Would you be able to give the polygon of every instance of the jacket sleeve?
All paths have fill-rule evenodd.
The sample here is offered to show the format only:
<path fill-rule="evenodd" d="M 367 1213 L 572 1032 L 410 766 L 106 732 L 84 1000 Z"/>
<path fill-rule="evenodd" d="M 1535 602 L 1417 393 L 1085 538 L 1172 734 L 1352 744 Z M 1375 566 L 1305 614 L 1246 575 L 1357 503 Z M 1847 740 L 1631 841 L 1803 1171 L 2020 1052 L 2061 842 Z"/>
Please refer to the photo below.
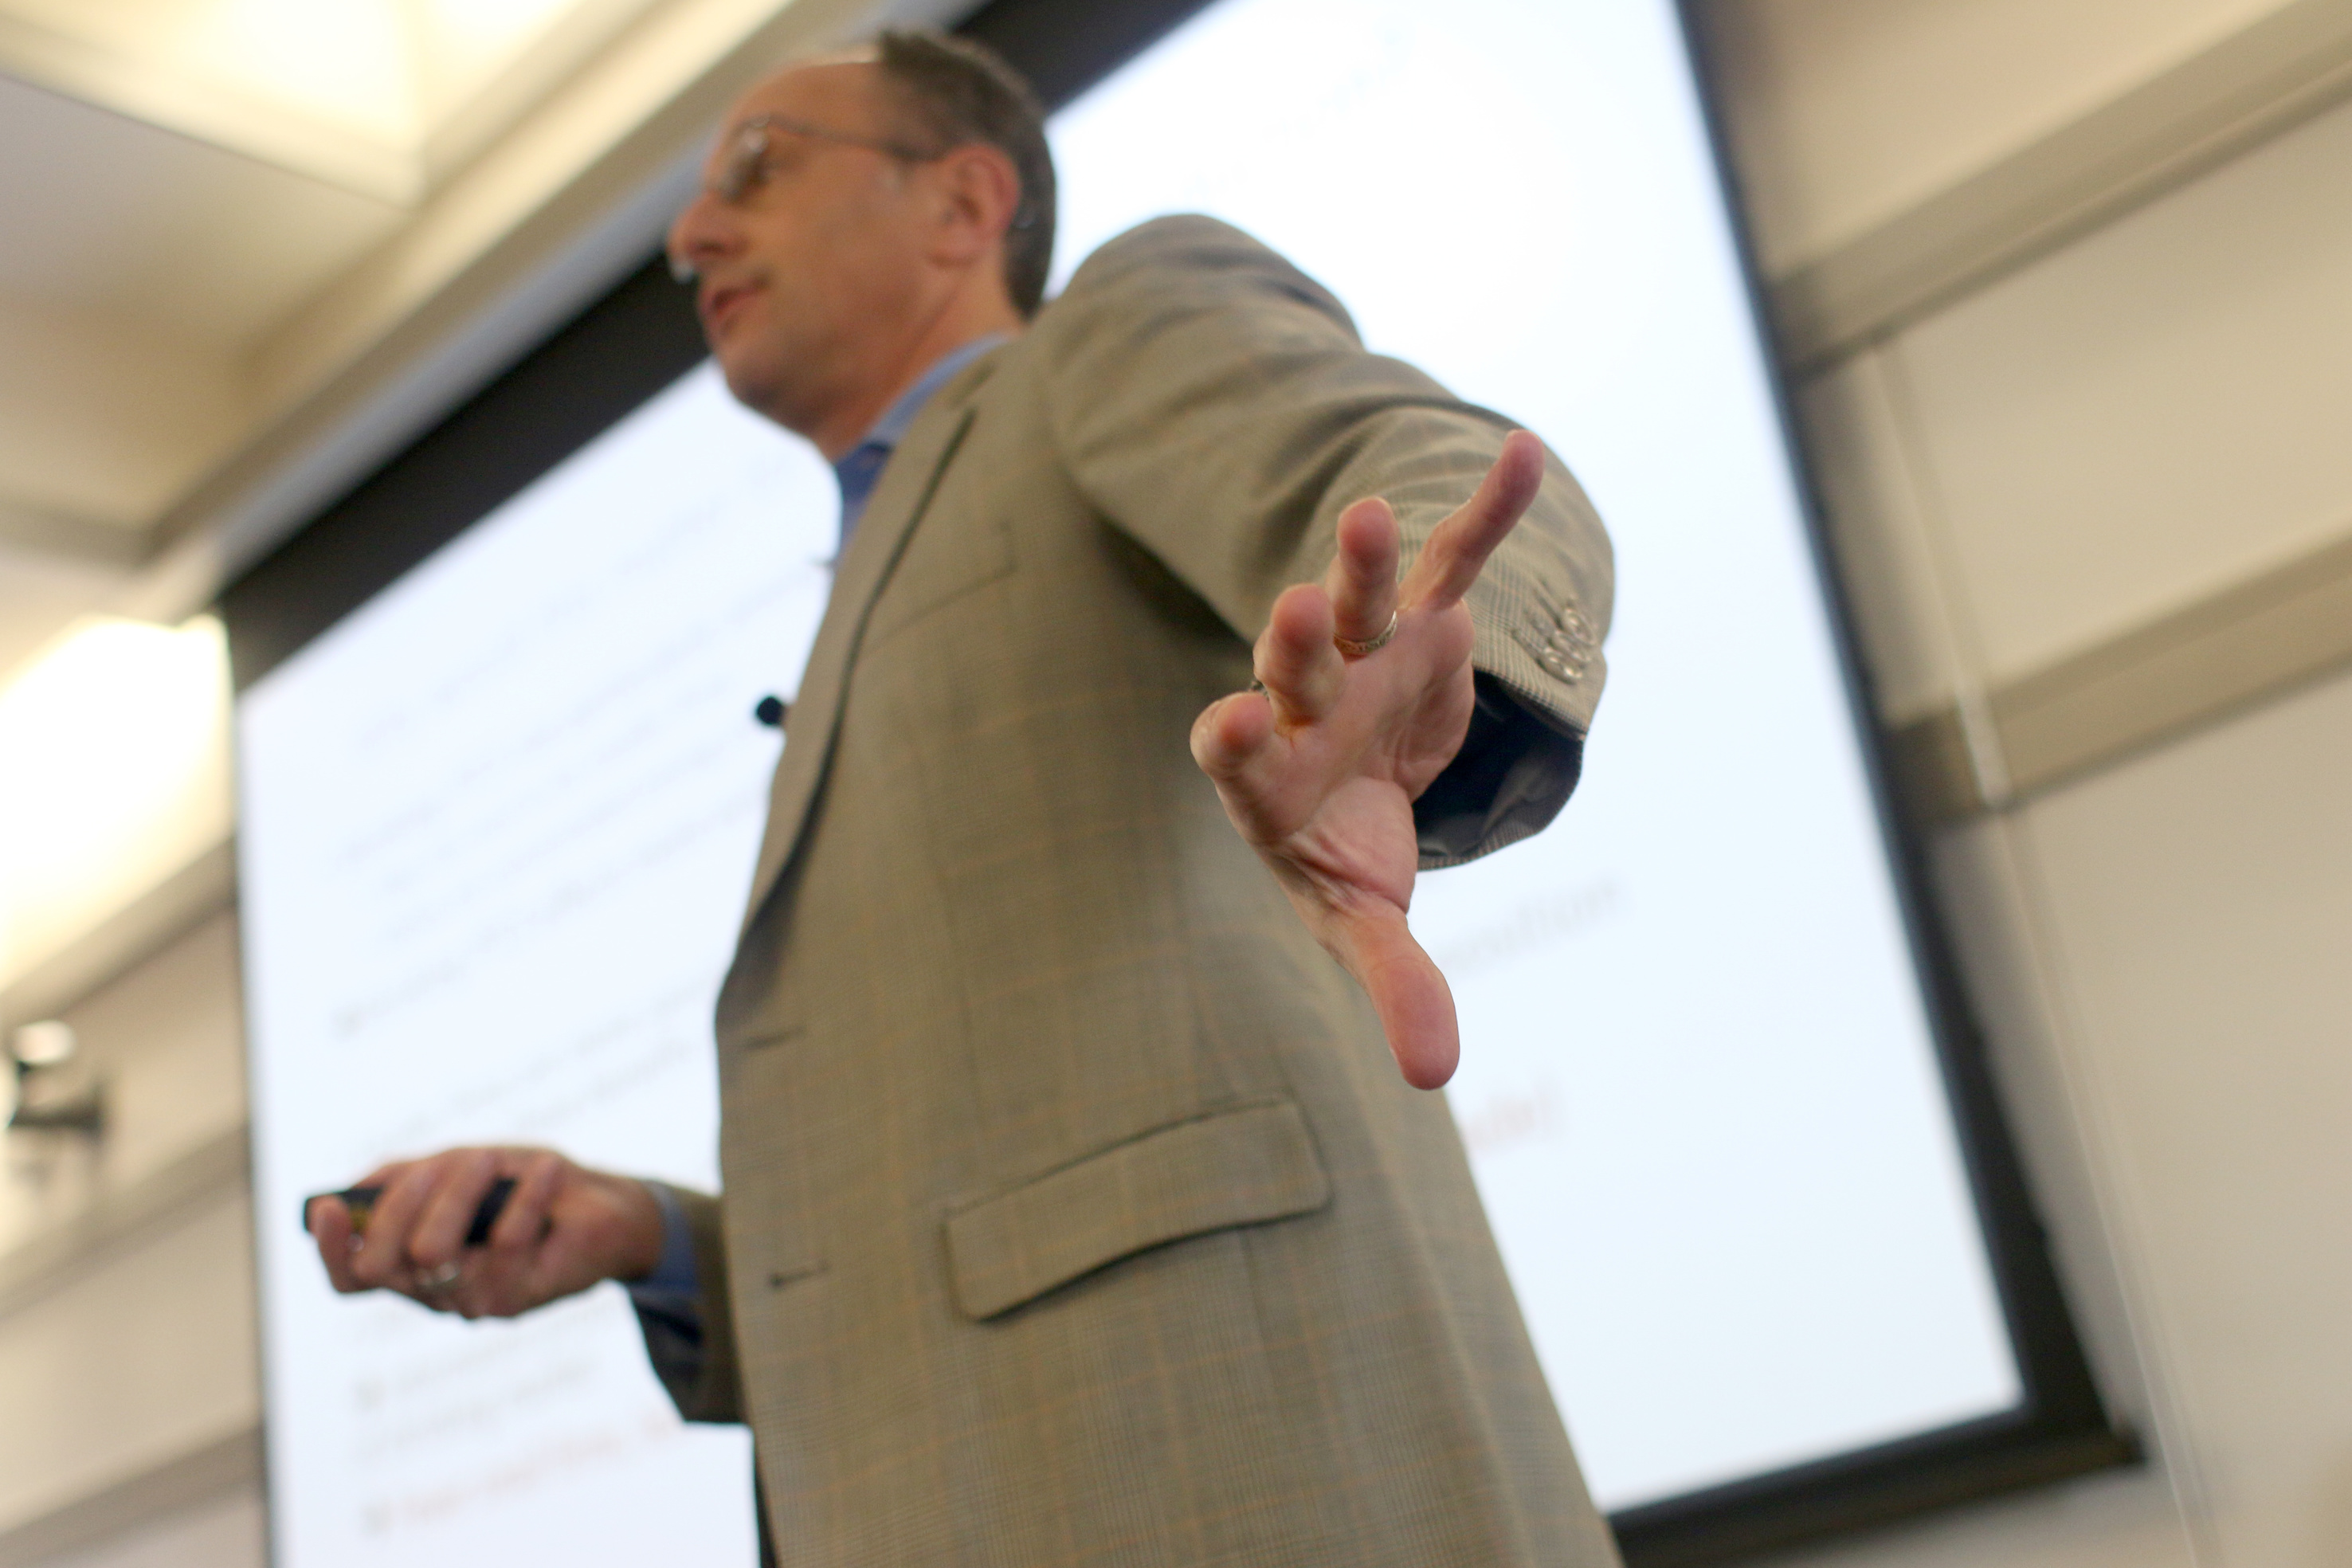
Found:
<path fill-rule="evenodd" d="M 650 1363 L 684 1419 L 696 1422 L 739 1423 L 744 1420 L 719 1198 L 673 1186 L 667 1188 L 690 1235 L 694 1262 L 692 1292 L 672 1300 L 668 1292 L 630 1290 Z"/>
<path fill-rule="evenodd" d="M 1398 513 L 1407 562 L 1482 479 L 1514 422 L 1455 398 L 1417 369 L 1364 350 L 1343 307 L 1326 289 L 1238 229 L 1199 216 L 1156 220 L 1110 243 L 1087 261 L 1035 329 L 1055 440 L 1074 481 L 1093 508 L 1190 586 L 1245 641 L 1256 637 L 1283 588 L 1318 576 L 1333 555 L 1337 513 L 1362 496 L 1383 495 Z M 1415 807 L 1424 868 L 1488 854 L 1546 826 L 1571 792 L 1606 668 L 1599 647 L 1610 616 L 1612 574 L 1607 537 L 1580 486 L 1555 457 L 1535 503 L 1470 592 L 1480 704 L 1463 752 Z"/>

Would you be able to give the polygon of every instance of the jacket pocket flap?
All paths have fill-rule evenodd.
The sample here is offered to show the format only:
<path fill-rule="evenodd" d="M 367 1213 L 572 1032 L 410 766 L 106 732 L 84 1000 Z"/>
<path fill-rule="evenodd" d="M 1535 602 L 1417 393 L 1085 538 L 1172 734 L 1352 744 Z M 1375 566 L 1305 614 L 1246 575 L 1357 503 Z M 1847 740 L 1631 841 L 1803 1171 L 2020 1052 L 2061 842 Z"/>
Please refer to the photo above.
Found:
<path fill-rule="evenodd" d="M 1329 1184 L 1298 1109 L 1286 1100 L 1226 1110 L 1156 1130 L 956 1212 L 945 1222 L 949 1263 L 957 1304 L 972 1320 L 992 1318 L 1104 1265 L 1150 1247 L 1220 1228 L 1294 1215 L 1320 1208 L 1328 1199 Z"/>

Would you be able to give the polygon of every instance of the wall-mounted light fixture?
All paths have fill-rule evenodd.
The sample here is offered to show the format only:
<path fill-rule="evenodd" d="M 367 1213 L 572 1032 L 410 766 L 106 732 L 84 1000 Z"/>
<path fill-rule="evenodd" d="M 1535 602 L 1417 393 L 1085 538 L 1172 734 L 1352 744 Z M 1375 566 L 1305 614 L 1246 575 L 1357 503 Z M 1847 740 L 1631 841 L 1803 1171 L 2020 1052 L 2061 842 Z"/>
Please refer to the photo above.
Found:
<path fill-rule="evenodd" d="M 10 1132 L 19 1130 L 80 1133 L 95 1138 L 103 1131 L 103 1085 L 93 1078 L 77 1089 L 61 1077 L 73 1062 L 77 1043 L 73 1029 L 62 1021 L 46 1020 L 19 1026 L 9 1038 L 8 1070 L 0 1074 L 0 1109 L 7 1112 L 0 1121 Z"/>

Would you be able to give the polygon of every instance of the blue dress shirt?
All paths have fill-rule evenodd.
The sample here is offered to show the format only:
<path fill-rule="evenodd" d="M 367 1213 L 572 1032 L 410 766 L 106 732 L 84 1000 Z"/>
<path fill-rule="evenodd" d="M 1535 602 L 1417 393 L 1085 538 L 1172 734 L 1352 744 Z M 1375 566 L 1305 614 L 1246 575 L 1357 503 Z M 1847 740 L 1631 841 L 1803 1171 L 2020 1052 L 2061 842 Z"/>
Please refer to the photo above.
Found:
<path fill-rule="evenodd" d="M 857 446 L 833 465 L 843 499 L 840 542 L 845 550 L 886 462 L 923 407 L 947 380 L 984 353 L 1008 340 L 1009 334 L 996 333 L 980 337 L 943 355 L 896 400 Z"/>

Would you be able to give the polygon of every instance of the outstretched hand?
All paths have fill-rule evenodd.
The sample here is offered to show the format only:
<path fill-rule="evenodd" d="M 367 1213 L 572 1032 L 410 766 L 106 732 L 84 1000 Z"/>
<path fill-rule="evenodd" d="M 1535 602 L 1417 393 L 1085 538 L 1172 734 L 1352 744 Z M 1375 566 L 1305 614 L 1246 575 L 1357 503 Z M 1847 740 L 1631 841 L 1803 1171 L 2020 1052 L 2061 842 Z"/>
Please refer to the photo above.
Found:
<path fill-rule="evenodd" d="M 1474 709 L 1471 616 L 1463 598 L 1488 558 L 1531 504 L 1543 476 L 1542 443 L 1525 431 L 1513 433 L 1474 496 L 1437 527 L 1402 584 L 1396 580 L 1401 539 L 1392 509 L 1378 497 L 1355 502 L 1338 518 L 1338 552 L 1321 584 L 1295 584 L 1279 596 L 1254 652 L 1258 689 L 1219 700 L 1195 721 L 1191 747 L 1244 838 L 1260 854 L 1319 943 L 1360 982 L 1374 1004 L 1405 1080 L 1421 1089 L 1443 1086 L 1459 1058 L 1458 1025 L 1447 982 L 1408 930 L 1406 916 L 1419 859 L 1412 804 L 1459 752 Z M 1343 648 L 1380 642 L 1393 616 L 1393 634 L 1372 652 Z"/>

